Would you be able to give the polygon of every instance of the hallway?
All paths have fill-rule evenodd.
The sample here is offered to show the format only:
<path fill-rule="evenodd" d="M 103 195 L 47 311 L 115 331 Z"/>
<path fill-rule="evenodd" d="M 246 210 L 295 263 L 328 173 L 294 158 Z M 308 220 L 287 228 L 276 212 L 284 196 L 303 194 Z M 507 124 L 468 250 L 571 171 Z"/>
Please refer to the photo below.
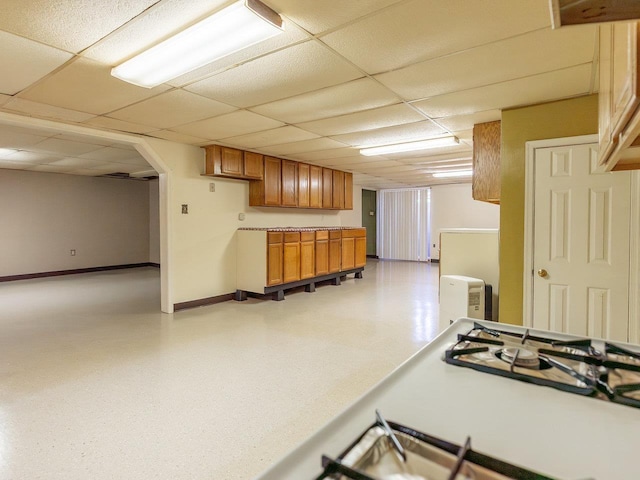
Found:
<path fill-rule="evenodd" d="M 0 479 L 251 479 L 311 434 L 434 337 L 438 327 L 438 266 L 432 264 L 369 260 L 362 280 L 349 279 L 340 286 L 322 285 L 312 295 L 299 290 L 288 294 L 283 302 L 252 299 L 242 303 L 230 302 L 168 314 L 159 313 L 159 271 L 151 267 L 0 284 L 0 377 Z"/>

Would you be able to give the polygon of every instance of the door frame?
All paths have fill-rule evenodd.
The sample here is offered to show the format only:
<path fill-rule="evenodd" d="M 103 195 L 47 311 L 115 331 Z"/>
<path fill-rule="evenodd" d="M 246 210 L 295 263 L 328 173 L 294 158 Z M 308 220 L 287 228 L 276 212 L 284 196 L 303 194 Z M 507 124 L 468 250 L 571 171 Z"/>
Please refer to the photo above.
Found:
<path fill-rule="evenodd" d="M 530 141 L 525 143 L 526 152 L 525 159 L 524 230 L 523 310 L 523 326 L 532 328 L 533 322 L 533 273 L 534 219 L 534 195 L 535 191 L 534 178 L 534 169 L 535 151 L 540 148 L 557 147 L 598 143 L 598 134 Z M 628 333 L 630 343 L 640 343 L 640 243 L 640 172 L 635 170 L 631 175 L 630 236 L 629 313 L 628 323 L 629 327 Z"/>

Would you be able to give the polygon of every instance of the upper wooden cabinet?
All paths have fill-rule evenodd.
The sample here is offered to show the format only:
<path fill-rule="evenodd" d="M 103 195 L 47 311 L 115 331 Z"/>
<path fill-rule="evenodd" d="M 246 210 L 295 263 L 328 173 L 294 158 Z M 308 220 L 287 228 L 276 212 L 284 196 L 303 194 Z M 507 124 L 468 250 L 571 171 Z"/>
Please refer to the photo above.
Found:
<path fill-rule="evenodd" d="M 333 208 L 333 170 L 329 168 L 322 168 L 322 208 Z"/>
<path fill-rule="evenodd" d="M 302 208 L 308 208 L 310 205 L 310 165 L 302 163 L 298 163 L 298 206 Z"/>
<path fill-rule="evenodd" d="M 281 161 L 279 158 L 264 156 L 264 179 L 261 181 L 253 181 L 250 183 L 249 196 L 249 206 L 280 206 L 282 201 L 281 196 L 281 187 L 282 183 L 281 178 Z"/>
<path fill-rule="evenodd" d="M 473 125 L 473 166 L 472 193 L 473 199 L 483 201 L 500 204 L 500 156 L 501 134 L 501 121 L 495 121 Z"/>
<path fill-rule="evenodd" d="M 345 209 L 345 191 L 344 172 L 337 170 L 333 170 L 333 199 L 332 203 L 334 209 Z"/>
<path fill-rule="evenodd" d="M 217 145 L 211 145 L 206 147 L 205 175 L 226 177 L 240 179 L 263 179 L 263 162 L 261 154 L 254 153 Z"/>
<path fill-rule="evenodd" d="M 314 208 L 322 208 L 322 185 L 323 187 L 322 167 L 311 165 L 309 167 L 309 207 Z"/>
<path fill-rule="evenodd" d="M 344 200 L 344 209 L 351 210 L 353 209 L 353 174 L 350 172 L 344 172 L 344 183 L 345 187 Z"/>
<path fill-rule="evenodd" d="M 601 24 L 599 28 L 600 33 L 599 48 L 600 55 L 599 100 L 599 165 L 608 170 L 640 169 L 640 87 L 638 71 L 639 66 L 638 57 L 640 53 L 640 23 L 636 22 L 615 23 Z"/>
<path fill-rule="evenodd" d="M 281 180 L 282 190 L 282 198 L 281 205 L 287 207 L 298 207 L 298 162 L 287 160 L 282 160 L 282 176 Z"/>

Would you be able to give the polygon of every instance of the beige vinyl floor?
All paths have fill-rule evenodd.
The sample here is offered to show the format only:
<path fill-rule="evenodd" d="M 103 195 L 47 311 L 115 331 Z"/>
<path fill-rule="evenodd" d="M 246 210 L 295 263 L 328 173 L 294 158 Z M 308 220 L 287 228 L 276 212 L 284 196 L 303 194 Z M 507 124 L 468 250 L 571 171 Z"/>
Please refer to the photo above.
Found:
<path fill-rule="evenodd" d="M 230 302 L 168 314 L 159 312 L 159 271 L 151 267 L 44 279 L 0 283 L 0 479 L 209 479 L 224 480 L 253 478 L 336 415 L 434 337 L 438 327 L 438 265 L 371 260 L 361 281 L 351 277 L 340 286 L 319 285 L 315 293 L 292 292 L 281 302 L 253 299 L 243 302 Z"/>

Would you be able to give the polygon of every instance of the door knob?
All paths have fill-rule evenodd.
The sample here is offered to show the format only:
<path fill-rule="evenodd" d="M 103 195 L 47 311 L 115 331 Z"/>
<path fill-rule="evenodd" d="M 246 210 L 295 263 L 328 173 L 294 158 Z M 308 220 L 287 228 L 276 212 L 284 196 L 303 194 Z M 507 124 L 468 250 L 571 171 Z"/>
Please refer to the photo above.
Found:
<path fill-rule="evenodd" d="M 543 278 L 548 276 L 548 272 L 544 269 L 539 269 L 537 272 L 538 276 Z"/>

